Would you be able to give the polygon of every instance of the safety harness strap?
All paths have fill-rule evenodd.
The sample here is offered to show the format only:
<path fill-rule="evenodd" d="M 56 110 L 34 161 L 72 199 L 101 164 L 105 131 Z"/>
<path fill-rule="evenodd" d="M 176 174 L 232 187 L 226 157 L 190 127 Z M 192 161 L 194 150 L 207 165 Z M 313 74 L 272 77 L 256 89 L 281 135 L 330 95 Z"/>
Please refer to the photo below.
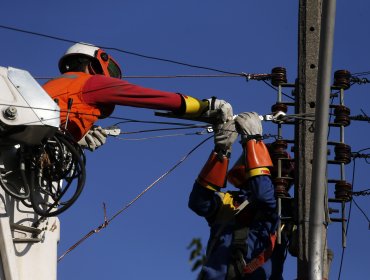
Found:
<path fill-rule="evenodd" d="M 231 258 L 232 260 L 229 265 L 226 280 L 240 279 L 243 275 L 252 273 L 260 267 L 271 257 L 275 244 L 276 238 L 276 234 L 270 234 L 270 243 L 268 248 L 262 252 L 248 263 L 245 262 L 244 257 L 246 253 L 247 248 L 246 247 L 245 241 L 247 237 L 248 233 L 248 228 L 243 228 L 234 232 L 234 238 L 236 237 L 238 239 L 235 244 L 234 240 L 231 246 L 234 246 Z M 243 240 L 238 238 L 243 238 L 244 234 L 245 236 Z"/>
<path fill-rule="evenodd" d="M 233 238 L 231 246 L 232 250 L 231 257 L 231 261 L 227 273 L 226 280 L 240 279 L 244 272 L 244 268 L 246 264 L 244 258 L 244 257 L 247 252 L 247 246 L 245 241 L 247 238 L 249 230 L 249 226 L 243 226 L 245 227 L 235 229 L 233 233 Z"/>
<path fill-rule="evenodd" d="M 254 271 L 260 267 L 271 257 L 275 244 L 276 238 L 276 234 L 271 234 L 270 237 L 270 244 L 268 248 L 262 252 L 255 258 L 245 265 L 244 269 L 244 273 L 247 274 L 254 272 Z"/>

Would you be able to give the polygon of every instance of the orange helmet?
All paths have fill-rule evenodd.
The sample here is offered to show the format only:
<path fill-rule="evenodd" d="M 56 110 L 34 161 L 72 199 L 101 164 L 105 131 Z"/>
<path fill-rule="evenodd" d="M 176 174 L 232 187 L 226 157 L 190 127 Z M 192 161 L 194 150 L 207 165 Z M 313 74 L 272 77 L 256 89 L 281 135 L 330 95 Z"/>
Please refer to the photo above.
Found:
<path fill-rule="evenodd" d="M 90 44 L 80 42 L 82 43 L 77 43 L 71 46 L 61 58 L 58 65 L 61 73 L 72 71 L 77 68 L 83 63 L 88 64 L 89 70 L 92 74 L 100 74 L 104 75 L 108 77 L 121 78 L 122 76 L 120 67 L 116 61 L 108 54 L 100 48 Z"/>

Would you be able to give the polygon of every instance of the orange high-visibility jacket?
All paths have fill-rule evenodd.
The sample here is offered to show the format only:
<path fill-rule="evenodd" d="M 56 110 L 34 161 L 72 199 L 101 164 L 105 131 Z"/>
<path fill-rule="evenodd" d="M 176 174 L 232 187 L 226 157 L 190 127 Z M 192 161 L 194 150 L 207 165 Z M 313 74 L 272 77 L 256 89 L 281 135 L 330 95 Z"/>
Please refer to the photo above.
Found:
<path fill-rule="evenodd" d="M 47 82 L 44 87 L 51 97 L 58 100 L 61 111 L 61 124 L 65 127 L 67 112 L 70 111 L 67 125 L 67 129 L 74 137 L 77 141 L 82 138 L 97 120 L 109 116 L 113 112 L 115 105 L 129 106 L 143 108 L 171 111 L 179 114 L 195 112 L 204 109 L 201 106 L 187 106 L 188 100 L 192 101 L 195 105 L 199 105 L 201 102 L 194 98 L 177 93 L 147 88 L 138 85 L 132 84 L 126 81 L 101 75 L 92 75 L 80 72 L 67 72 L 61 76 Z M 73 99 L 72 107 L 68 110 L 68 100 Z"/>
<path fill-rule="evenodd" d="M 46 91 L 53 99 L 57 101 L 61 110 L 60 114 L 61 120 L 61 126 L 64 127 L 66 122 L 67 112 L 69 116 L 68 118 L 67 129 L 74 137 L 78 142 L 89 130 L 98 119 L 101 118 L 107 117 L 107 115 L 103 115 L 104 108 L 88 104 L 83 100 L 82 95 L 83 89 L 88 79 L 92 77 L 90 74 L 79 72 L 69 72 L 57 78 L 50 80 L 43 86 Z M 68 107 L 68 100 L 72 98 L 72 105 L 69 111 Z"/>

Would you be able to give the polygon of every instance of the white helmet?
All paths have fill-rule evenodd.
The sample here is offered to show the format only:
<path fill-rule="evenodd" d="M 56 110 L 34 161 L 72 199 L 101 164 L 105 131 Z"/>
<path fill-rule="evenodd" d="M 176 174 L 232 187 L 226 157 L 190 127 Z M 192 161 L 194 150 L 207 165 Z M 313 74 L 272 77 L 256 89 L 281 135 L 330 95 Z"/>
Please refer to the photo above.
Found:
<path fill-rule="evenodd" d="M 74 68 L 84 62 L 89 64 L 89 71 L 93 74 L 101 74 L 109 77 L 120 78 L 122 76 L 120 67 L 116 61 L 102 49 L 91 44 L 81 42 L 75 44 L 70 47 L 59 61 L 59 69 L 62 74 L 69 71 L 73 71 Z"/>

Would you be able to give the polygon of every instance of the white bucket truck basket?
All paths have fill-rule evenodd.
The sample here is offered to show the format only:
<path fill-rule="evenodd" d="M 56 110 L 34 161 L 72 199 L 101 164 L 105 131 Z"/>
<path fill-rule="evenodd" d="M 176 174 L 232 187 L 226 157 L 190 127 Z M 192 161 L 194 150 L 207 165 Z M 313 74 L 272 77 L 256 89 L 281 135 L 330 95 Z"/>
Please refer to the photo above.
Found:
<path fill-rule="evenodd" d="M 0 67 L 0 142 L 7 142 L 22 143 L 28 145 L 35 145 L 40 143 L 43 138 L 52 136 L 58 130 L 60 123 L 60 111 L 59 107 L 37 82 L 27 71 L 10 67 Z"/>

